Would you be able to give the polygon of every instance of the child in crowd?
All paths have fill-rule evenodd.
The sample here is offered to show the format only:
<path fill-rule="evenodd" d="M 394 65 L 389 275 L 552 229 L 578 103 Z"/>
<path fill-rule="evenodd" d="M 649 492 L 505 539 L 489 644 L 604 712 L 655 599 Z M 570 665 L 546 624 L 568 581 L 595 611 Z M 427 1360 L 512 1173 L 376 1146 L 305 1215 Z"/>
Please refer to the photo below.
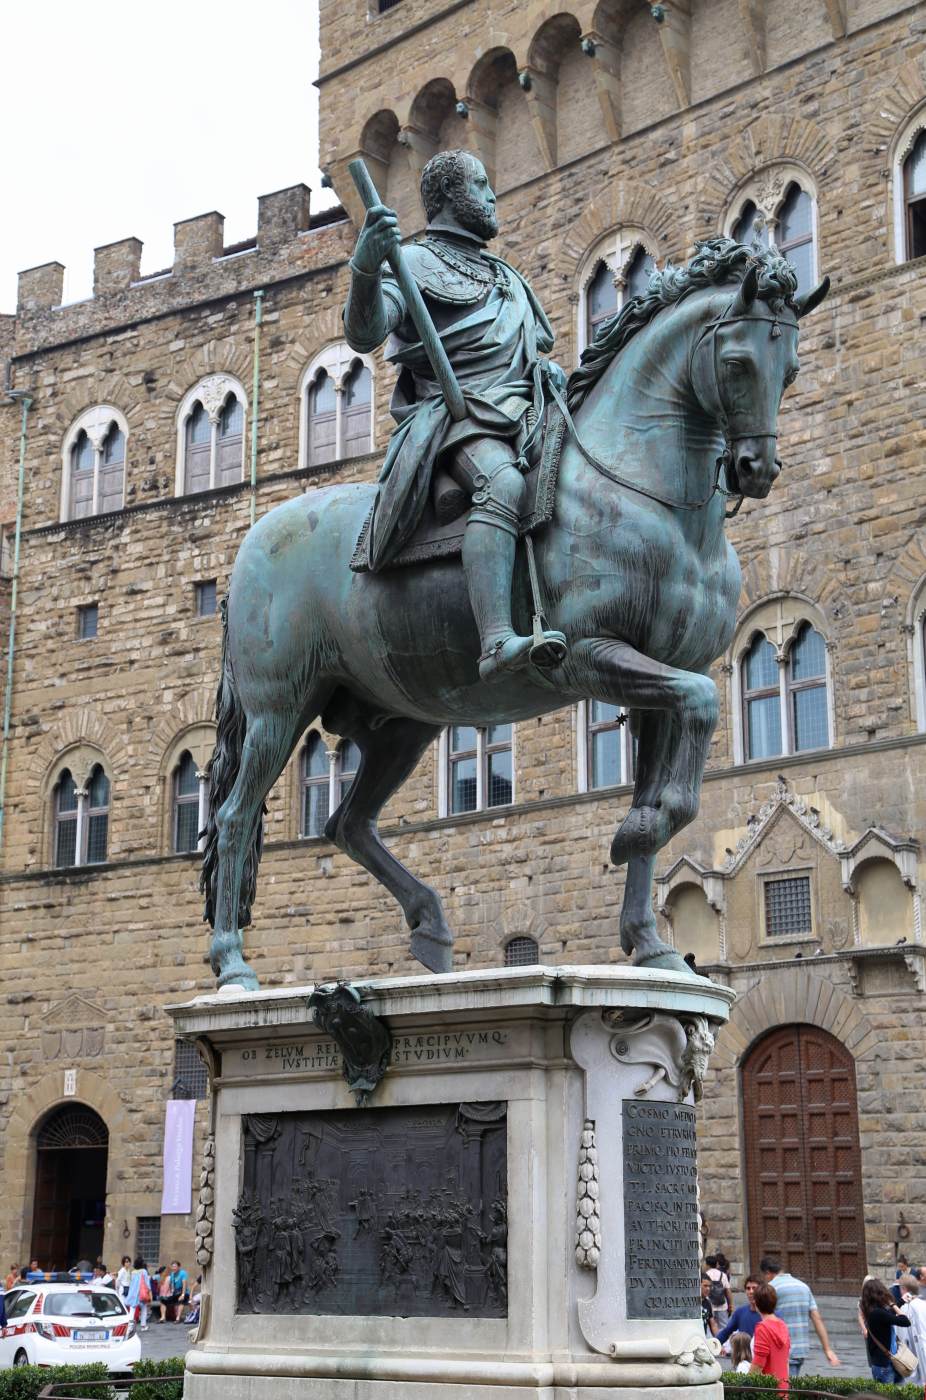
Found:
<path fill-rule="evenodd" d="M 734 1371 L 741 1374 L 748 1374 L 752 1368 L 752 1340 L 746 1332 L 735 1332 L 730 1339 L 730 1351 Z"/>

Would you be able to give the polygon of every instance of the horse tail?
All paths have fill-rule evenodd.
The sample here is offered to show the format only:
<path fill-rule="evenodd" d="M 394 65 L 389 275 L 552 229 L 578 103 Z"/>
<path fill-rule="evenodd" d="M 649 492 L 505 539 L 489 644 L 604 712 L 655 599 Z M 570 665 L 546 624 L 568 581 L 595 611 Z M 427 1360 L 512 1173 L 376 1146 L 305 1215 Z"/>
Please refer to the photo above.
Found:
<path fill-rule="evenodd" d="M 228 653 L 228 596 L 221 603 L 222 633 L 221 667 L 215 707 L 217 726 L 215 747 L 206 769 L 209 786 L 209 798 L 200 883 L 200 890 L 205 897 L 203 920 L 215 928 L 219 853 L 218 813 L 230 794 L 238 776 L 247 728 L 246 716 L 238 694 Z M 238 928 L 246 927 L 251 921 L 251 909 L 256 893 L 257 872 L 263 844 L 262 812 L 258 817 L 249 845 L 239 893 Z"/>

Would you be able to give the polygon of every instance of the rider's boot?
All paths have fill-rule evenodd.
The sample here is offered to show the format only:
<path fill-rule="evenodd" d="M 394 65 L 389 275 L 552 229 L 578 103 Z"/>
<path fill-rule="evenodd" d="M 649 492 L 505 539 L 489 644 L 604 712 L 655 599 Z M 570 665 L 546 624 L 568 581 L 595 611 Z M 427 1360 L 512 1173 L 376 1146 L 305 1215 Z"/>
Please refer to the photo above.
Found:
<path fill-rule="evenodd" d="M 462 548 L 462 562 L 482 646 L 478 672 L 482 680 L 494 680 L 530 662 L 534 638 L 520 636 L 511 622 L 511 579 L 514 573 L 514 554 L 517 548 L 517 523 L 525 481 L 515 466 L 506 467 L 489 481 L 484 479 L 476 493 Z M 543 644 L 566 647 L 566 638 L 557 631 L 545 631 Z"/>

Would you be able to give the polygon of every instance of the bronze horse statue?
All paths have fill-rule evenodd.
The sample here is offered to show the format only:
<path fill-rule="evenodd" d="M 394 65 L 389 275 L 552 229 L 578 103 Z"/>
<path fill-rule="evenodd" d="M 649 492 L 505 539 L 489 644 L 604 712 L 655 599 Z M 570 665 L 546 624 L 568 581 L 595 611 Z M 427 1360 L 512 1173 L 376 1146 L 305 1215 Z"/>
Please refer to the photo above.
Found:
<path fill-rule="evenodd" d="M 634 801 L 612 841 L 611 860 L 628 866 L 620 924 L 620 946 L 640 964 L 690 970 L 658 936 L 651 901 L 656 854 L 697 812 L 704 765 L 719 706 L 709 668 L 731 643 L 741 572 L 724 527 L 730 497 L 765 498 L 779 473 L 776 424 L 782 394 L 798 373 L 798 322 L 827 294 L 828 281 L 800 298 L 793 269 L 777 252 L 716 237 L 700 244 L 690 264 L 653 274 L 648 290 L 605 323 L 549 415 L 562 414 L 565 425 L 553 516 L 533 541 L 546 618 L 568 639 L 567 658 L 553 669 L 527 668 L 487 683 L 478 679 L 478 637 L 459 560 L 447 559 L 376 574 L 351 572 L 350 560 L 377 488 L 371 483 L 336 485 L 308 492 L 269 511 L 248 533 L 238 553 L 223 614 L 223 651 L 202 884 L 213 934 L 210 959 L 220 984 L 256 988 L 257 978 L 243 957 L 242 928 L 249 924 L 261 847 L 263 802 L 310 723 L 319 714 L 326 729 L 354 740 L 362 754 L 357 777 L 326 825 L 326 835 L 394 894 L 411 931 L 411 954 L 434 972 L 451 971 L 453 938 L 438 893 L 407 870 L 378 838 L 377 816 L 445 725 L 520 722 L 587 697 L 627 707 L 638 743 Z M 514 577 L 514 612 L 526 623 L 532 612 L 527 564 L 521 556 Z"/>

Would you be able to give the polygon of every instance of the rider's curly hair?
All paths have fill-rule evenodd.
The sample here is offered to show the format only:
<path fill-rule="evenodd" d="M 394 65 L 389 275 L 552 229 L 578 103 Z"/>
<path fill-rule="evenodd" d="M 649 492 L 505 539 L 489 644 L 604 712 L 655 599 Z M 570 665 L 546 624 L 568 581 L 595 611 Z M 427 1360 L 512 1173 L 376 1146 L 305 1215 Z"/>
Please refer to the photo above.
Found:
<path fill-rule="evenodd" d="M 437 153 L 427 162 L 422 172 L 420 184 L 421 196 L 428 221 L 433 220 L 440 212 L 448 196 L 453 200 L 455 195 L 461 195 L 465 192 L 468 178 L 467 162 L 473 159 L 467 151 L 456 149 Z"/>

